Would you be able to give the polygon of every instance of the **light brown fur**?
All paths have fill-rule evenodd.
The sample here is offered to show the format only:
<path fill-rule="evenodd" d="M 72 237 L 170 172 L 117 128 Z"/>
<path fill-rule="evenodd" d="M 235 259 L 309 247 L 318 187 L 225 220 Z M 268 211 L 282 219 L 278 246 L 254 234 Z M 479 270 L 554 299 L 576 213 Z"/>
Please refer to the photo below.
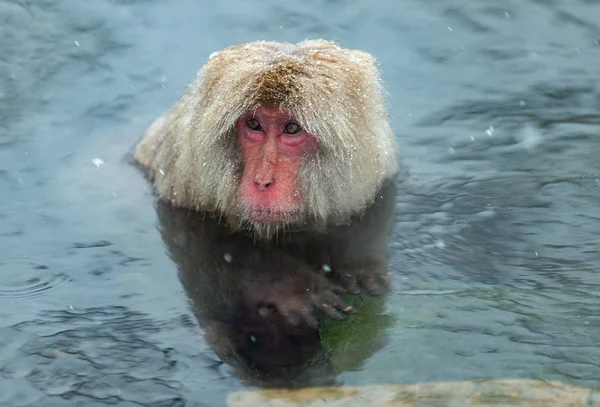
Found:
<path fill-rule="evenodd" d="M 259 41 L 226 48 L 212 55 L 174 107 L 156 120 L 150 127 L 136 149 L 135 160 L 149 170 L 149 176 L 160 197 L 180 206 L 215 212 L 225 216 L 232 224 L 244 225 L 243 208 L 238 199 L 238 188 L 243 162 L 234 132 L 235 121 L 247 112 L 262 106 L 276 106 L 294 116 L 308 132 L 316 136 L 319 151 L 305 157 L 298 175 L 299 194 L 303 203 L 302 210 L 295 219 L 296 224 L 308 221 L 324 224 L 342 221 L 362 211 L 371 202 L 384 180 L 395 175 L 397 166 L 395 138 L 388 121 L 381 82 L 375 59 L 366 52 L 344 49 L 331 42 L 322 40 L 308 40 L 295 44 Z M 256 232 L 264 232 L 263 225 L 251 224 Z"/>

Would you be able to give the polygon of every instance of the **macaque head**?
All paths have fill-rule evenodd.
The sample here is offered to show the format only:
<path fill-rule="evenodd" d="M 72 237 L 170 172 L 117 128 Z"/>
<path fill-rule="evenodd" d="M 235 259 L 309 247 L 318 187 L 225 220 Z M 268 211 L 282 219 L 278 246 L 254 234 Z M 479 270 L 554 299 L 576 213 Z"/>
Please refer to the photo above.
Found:
<path fill-rule="evenodd" d="M 226 48 L 212 55 L 174 108 L 154 122 L 137 148 L 136 160 L 149 169 L 150 176 L 160 196 L 178 205 L 217 213 L 233 226 L 254 231 L 257 235 L 266 237 L 283 228 L 306 225 L 323 225 L 342 221 L 364 210 L 373 200 L 383 181 L 395 174 L 397 167 L 394 135 L 389 125 L 379 73 L 373 57 L 366 52 L 344 49 L 329 41 L 315 40 L 292 44 L 260 41 Z"/>

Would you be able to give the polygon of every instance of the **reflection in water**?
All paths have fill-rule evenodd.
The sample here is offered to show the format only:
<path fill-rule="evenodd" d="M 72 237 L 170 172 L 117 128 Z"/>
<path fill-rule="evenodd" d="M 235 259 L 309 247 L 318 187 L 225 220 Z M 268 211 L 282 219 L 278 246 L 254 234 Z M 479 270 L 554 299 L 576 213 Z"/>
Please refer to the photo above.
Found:
<path fill-rule="evenodd" d="M 348 335 L 362 335 L 362 341 L 353 341 L 364 350 L 355 354 L 363 361 L 382 344 L 381 300 L 366 298 L 367 306 L 356 305 L 359 316 L 346 322 L 346 331 L 331 326 L 331 320 L 343 319 L 342 312 L 348 305 L 336 295 L 337 283 L 331 276 L 348 268 L 357 268 L 366 273 L 387 273 L 387 244 L 393 225 L 396 185 L 388 181 L 365 214 L 350 225 L 334 228 L 327 233 L 297 232 L 281 236 L 277 242 L 255 241 L 249 236 L 233 233 L 213 215 L 175 207 L 161 200 L 156 203 L 161 233 L 173 261 L 178 265 L 180 278 L 191 303 L 191 308 L 204 332 L 206 340 L 222 360 L 234 367 L 235 374 L 249 384 L 268 386 L 299 386 L 333 384 L 337 373 L 332 356 L 353 340 Z M 323 334 L 330 348 L 322 344 Z M 337 342 L 337 349 L 330 347 Z"/>

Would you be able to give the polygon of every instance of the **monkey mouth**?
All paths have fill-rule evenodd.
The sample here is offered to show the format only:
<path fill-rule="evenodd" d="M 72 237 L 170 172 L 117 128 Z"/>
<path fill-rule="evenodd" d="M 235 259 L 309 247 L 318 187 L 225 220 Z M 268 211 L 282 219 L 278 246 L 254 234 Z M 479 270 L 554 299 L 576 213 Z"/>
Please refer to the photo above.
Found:
<path fill-rule="evenodd" d="M 249 216 L 250 219 L 255 222 L 274 224 L 285 223 L 291 222 L 293 220 L 295 212 L 294 210 L 279 210 L 269 209 L 255 208 L 250 211 Z"/>

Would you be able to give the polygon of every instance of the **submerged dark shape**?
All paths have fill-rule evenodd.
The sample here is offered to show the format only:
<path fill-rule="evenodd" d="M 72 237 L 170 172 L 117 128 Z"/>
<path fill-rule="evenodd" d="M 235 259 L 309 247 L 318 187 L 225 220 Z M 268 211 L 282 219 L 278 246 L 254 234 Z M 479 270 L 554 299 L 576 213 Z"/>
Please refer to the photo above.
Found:
<path fill-rule="evenodd" d="M 161 234 L 172 260 L 177 264 L 181 281 L 189 298 L 191 308 L 204 332 L 205 339 L 223 361 L 231 365 L 243 380 L 264 386 L 296 386 L 333 384 L 337 373 L 331 360 L 332 352 L 323 348 L 323 327 L 357 311 L 341 298 L 342 289 L 338 284 L 347 274 L 362 273 L 382 279 L 387 275 L 387 244 L 393 223 L 396 183 L 388 182 L 378 194 L 375 202 L 349 225 L 332 228 L 325 233 L 310 231 L 285 234 L 278 241 L 256 241 L 250 236 L 234 231 L 212 214 L 178 207 L 162 200 L 156 201 Z M 378 311 L 360 315 L 363 326 L 369 326 L 369 318 L 382 313 L 378 304 Z M 367 351 L 359 352 L 362 358 L 379 347 L 369 342 Z M 361 298 L 352 296 L 346 300 L 357 304 Z M 381 302 L 386 297 L 370 297 Z M 364 338 L 360 330 L 352 333 Z M 337 343 L 331 337 L 328 343 Z"/>

